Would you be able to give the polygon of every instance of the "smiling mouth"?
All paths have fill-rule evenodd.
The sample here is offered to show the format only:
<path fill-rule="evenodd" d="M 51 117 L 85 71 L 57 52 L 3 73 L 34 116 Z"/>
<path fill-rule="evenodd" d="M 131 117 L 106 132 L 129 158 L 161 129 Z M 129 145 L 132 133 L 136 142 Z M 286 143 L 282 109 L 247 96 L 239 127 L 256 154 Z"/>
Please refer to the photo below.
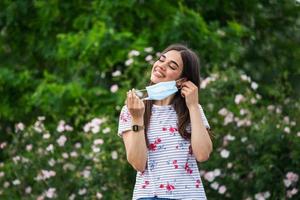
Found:
<path fill-rule="evenodd" d="M 154 70 L 153 74 L 159 78 L 162 78 L 166 76 L 157 70 Z"/>

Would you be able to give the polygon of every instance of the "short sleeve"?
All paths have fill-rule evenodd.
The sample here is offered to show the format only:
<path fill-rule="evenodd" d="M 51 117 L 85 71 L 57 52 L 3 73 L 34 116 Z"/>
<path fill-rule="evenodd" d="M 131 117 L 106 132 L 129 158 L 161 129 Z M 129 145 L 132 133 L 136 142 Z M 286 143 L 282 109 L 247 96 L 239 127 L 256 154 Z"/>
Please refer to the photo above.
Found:
<path fill-rule="evenodd" d="M 203 110 L 202 106 L 199 104 L 199 107 L 201 115 L 202 120 L 206 128 L 210 129 L 210 126 L 206 117 Z"/>
<path fill-rule="evenodd" d="M 201 118 L 205 127 L 209 129 L 210 129 L 210 126 L 206 117 L 203 110 L 201 105 L 199 104 L 198 103 L 199 107 L 201 116 Z M 186 128 L 186 131 L 190 133 L 191 131 L 191 124 L 189 123 Z"/>
<path fill-rule="evenodd" d="M 124 132 L 130 130 L 131 130 L 131 115 L 126 105 L 124 105 L 121 110 L 119 117 L 118 132 L 118 134 L 121 138 L 123 133 Z"/>

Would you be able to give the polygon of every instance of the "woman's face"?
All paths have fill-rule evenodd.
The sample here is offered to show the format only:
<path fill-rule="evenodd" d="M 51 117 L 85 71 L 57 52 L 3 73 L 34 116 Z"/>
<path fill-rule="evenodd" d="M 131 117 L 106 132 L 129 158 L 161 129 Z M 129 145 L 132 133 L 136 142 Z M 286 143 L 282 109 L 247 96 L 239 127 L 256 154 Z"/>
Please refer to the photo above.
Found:
<path fill-rule="evenodd" d="M 154 64 L 152 69 L 151 78 L 150 78 L 153 83 L 156 83 L 168 81 L 175 80 L 179 79 L 183 69 L 183 62 L 181 57 L 180 52 L 179 52 L 175 50 L 171 50 L 161 55 L 157 61 Z"/>

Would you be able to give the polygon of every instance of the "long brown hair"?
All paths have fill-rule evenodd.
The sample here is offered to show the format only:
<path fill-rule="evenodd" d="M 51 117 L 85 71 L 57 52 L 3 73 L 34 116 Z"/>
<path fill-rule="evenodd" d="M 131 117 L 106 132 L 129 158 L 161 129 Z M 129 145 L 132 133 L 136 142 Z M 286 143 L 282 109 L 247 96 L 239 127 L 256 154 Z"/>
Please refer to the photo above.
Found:
<path fill-rule="evenodd" d="M 163 54 L 169 51 L 174 50 L 178 51 L 180 53 L 183 63 L 183 70 L 180 78 L 184 77 L 188 80 L 192 82 L 200 89 L 200 62 L 198 56 L 192 50 L 185 46 L 181 44 L 174 44 L 167 47 L 162 53 Z M 177 114 L 178 120 L 178 129 L 179 133 L 184 139 L 189 140 L 191 139 L 191 133 L 187 132 L 186 128 L 190 122 L 189 110 L 186 105 L 185 100 L 181 95 L 179 90 L 175 95 L 171 102 L 172 105 Z M 144 100 L 145 106 L 145 112 L 144 116 L 145 132 L 146 143 L 148 147 L 149 142 L 148 140 L 147 133 L 149 125 L 154 101 L 152 100 Z M 208 131 L 211 137 L 210 129 Z M 149 85 L 153 84 L 151 81 Z"/>

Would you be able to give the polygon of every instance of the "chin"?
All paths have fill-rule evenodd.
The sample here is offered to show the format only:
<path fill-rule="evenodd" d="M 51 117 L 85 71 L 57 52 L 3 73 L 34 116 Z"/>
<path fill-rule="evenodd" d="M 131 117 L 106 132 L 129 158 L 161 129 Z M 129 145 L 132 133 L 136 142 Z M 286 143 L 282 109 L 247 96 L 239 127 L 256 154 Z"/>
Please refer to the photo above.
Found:
<path fill-rule="evenodd" d="M 151 76 L 150 81 L 154 83 L 157 83 L 161 81 L 156 77 L 154 76 Z"/>

